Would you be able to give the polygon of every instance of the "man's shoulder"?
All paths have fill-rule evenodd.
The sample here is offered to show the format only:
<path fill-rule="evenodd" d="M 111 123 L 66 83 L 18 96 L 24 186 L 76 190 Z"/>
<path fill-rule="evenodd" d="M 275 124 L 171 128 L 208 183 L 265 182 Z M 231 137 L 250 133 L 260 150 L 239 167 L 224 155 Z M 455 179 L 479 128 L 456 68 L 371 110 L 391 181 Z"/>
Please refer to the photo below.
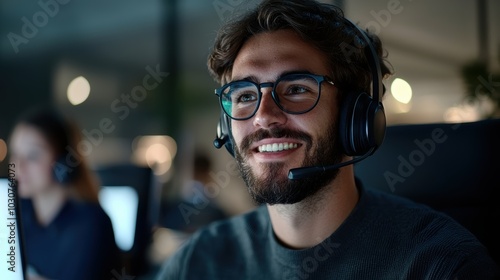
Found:
<path fill-rule="evenodd" d="M 416 249 L 421 250 L 441 248 L 443 250 L 448 250 L 453 249 L 460 253 L 467 252 L 469 248 L 480 247 L 484 247 L 472 232 L 448 214 L 437 210 L 427 205 L 396 195 L 374 190 L 368 190 L 366 194 L 371 201 L 370 203 L 373 210 L 378 208 L 376 215 L 379 224 L 384 225 L 382 233 L 387 236 L 392 236 L 392 242 L 400 242 L 414 245 Z"/>
<path fill-rule="evenodd" d="M 390 214 L 390 219 L 392 222 L 397 221 L 399 217 L 404 221 L 411 222 L 410 217 L 426 219 L 428 221 L 436 219 L 445 221 L 452 220 L 449 216 L 425 204 L 417 202 L 406 197 L 374 189 L 368 189 L 363 193 L 366 197 L 368 207 L 371 209 L 377 209 L 377 212 L 380 216 Z"/>
<path fill-rule="evenodd" d="M 426 270 L 415 269 L 422 263 L 431 263 L 435 265 L 434 269 L 439 272 L 454 273 L 458 275 L 468 275 L 467 273 L 477 272 L 482 266 L 485 275 L 495 272 L 495 264 L 489 256 L 487 249 L 471 231 L 449 215 L 424 204 L 418 203 L 410 199 L 394 194 L 376 190 L 368 190 L 363 193 L 365 197 L 365 219 L 372 221 L 371 225 L 362 236 L 370 236 L 370 240 L 378 239 L 380 243 L 385 244 L 386 254 L 399 258 L 397 265 L 408 268 L 413 273 L 421 273 Z M 454 268 L 458 269 L 455 271 L 447 271 Z M 375 245 L 374 249 L 380 248 Z"/>

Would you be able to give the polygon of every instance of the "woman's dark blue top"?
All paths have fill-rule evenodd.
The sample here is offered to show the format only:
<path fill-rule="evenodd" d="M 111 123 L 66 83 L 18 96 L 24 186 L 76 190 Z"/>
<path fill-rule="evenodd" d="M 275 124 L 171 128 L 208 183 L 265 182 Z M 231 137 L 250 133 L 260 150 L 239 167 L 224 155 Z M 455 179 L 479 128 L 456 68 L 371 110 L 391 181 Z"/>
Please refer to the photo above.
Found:
<path fill-rule="evenodd" d="M 119 259 L 119 250 L 116 245 L 111 220 L 98 203 L 68 200 L 54 219 L 49 225 L 43 226 L 38 223 L 31 200 L 22 199 L 20 204 L 21 208 L 21 217 L 25 246 L 24 245 L 26 263 L 41 276 L 50 279 L 64 280 L 69 279 L 75 280 L 80 279 L 113 279 L 113 272 L 121 271 Z"/>

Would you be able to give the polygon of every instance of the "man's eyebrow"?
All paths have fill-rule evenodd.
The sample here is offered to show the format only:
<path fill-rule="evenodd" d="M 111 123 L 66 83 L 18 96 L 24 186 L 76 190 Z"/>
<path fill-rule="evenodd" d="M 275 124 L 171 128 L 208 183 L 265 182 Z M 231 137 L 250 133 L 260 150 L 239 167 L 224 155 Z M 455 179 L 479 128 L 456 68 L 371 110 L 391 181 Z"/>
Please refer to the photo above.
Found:
<path fill-rule="evenodd" d="M 274 79 L 271 81 L 275 81 L 280 78 L 286 75 L 293 74 L 314 74 L 311 72 L 312 71 L 300 69 L 302 70 L 294 70 L 286 71 L 281 73 Z M 231 81 L 238 81 L 242 80 L 247 81 L 251 81 L 257 83 L 259 82 L 257 77 L 253 75 L 249 75 L 251 76 L 241 77 L 234 77 L 236 78 Z"/>
<path fill-rule="evenodd" d="M 280 78 L 286 75 L 295 74 L 314 74 L 311 71 L 302 69 L 301 70 L 297 70 L 287 71 L 280 74 L 278 78 Z"/>
<path fill-rule="evenodd" d="M 242 77 L 240 78 L 241 77 L 236 77 L 232 80 L 231 81 L 231 82 L 236 81 L 251 81 L 257 83 L 258 83 L 258 80 L 256 76 L 251 75 L 251 76 Z"/>

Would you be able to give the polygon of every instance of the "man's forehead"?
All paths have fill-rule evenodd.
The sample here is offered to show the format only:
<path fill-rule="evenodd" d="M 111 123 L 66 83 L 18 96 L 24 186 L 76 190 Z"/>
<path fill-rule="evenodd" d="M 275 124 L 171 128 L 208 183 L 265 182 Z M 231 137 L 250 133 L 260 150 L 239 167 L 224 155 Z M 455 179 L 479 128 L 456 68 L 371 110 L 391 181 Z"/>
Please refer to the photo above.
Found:
<path fill-rule="evenodd" d="M 275 79 L 287 72 L 324 72 L 326 67 L 326 62 L 325 55 L 311 44 L 306 42 L 296 33 L 290 30 L 280 30 L 278 31 L 260 33 L 253 36 L 242 46 L 234 62 L 230 80 L 237 80 L 250 78 L 259 80 L 265 76 L 268 79 Z"/>
<path fill-rule="evenodd" d="M 314 74 L 314 73 L 310 71 L 303 68 L 291 68 L 291 70 L 286 70 L 273 77 L 272 76 L 268 76 L 266 77 L 269 81 L 273 81 L 278 79 L 286 75 L 299 73 L 302 74 Z M 258 76 L 254 75 L 248 75 L 246 76 L 234 76 L 232 80 L 232 81 L 241 80 L 247 80 L 252 81 L 258 83 L 264 82 Z"/>

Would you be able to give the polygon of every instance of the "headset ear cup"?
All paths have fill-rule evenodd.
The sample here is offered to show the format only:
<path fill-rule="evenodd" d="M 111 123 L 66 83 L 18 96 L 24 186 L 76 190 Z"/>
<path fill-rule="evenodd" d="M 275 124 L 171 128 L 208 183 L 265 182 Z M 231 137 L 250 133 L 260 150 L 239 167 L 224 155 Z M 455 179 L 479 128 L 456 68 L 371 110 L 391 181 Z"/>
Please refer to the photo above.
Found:
<path fill-rule="evenodd" d="M 64 155 L 59 157 L 55 162 L 52 169 L 53 171 L 53 177 L 55 181 L 59 183 L 59 184 L 66 185 L 72 181 L 75 176 L 76 170 L 76 168 L 72 168 L 67 165 L 66 162 L 67 154 Z"/>
<path fill-rule="evenodd" d="M 384 108 L 382 103 L 372 100 L 372 101 L 369 107 L 368 114 L 368 121 L 369 119 L 368 128 L 368 145 L 376 150 L 382 144 L 385 137 L 386 125 L 386 118 Z"/>
<path fill-rule="evenodd" d="M 349 156 L 360 156 L 366 154 L 369 150 L 375 146 L 376 142 L 373 135 L 375 128 L 373 119 L 372 104 L 375 103 L 369 95 L 363 92 L 347 94 L 342 103 L 339 121 L 339 138 L 343 147 L 345 154 Z"/>
<path fill-rule="evenodd" d="M 354 155 L 354 150 L 352 138 L 352 120 L 354 109 L 355 104 L 356 106 L 357 93 L 347 93 L 343 99 L 340 108 L 339 118 L 338 125 L 338 137 L 339 139 L 345 154 L 349 156 Z"/>

